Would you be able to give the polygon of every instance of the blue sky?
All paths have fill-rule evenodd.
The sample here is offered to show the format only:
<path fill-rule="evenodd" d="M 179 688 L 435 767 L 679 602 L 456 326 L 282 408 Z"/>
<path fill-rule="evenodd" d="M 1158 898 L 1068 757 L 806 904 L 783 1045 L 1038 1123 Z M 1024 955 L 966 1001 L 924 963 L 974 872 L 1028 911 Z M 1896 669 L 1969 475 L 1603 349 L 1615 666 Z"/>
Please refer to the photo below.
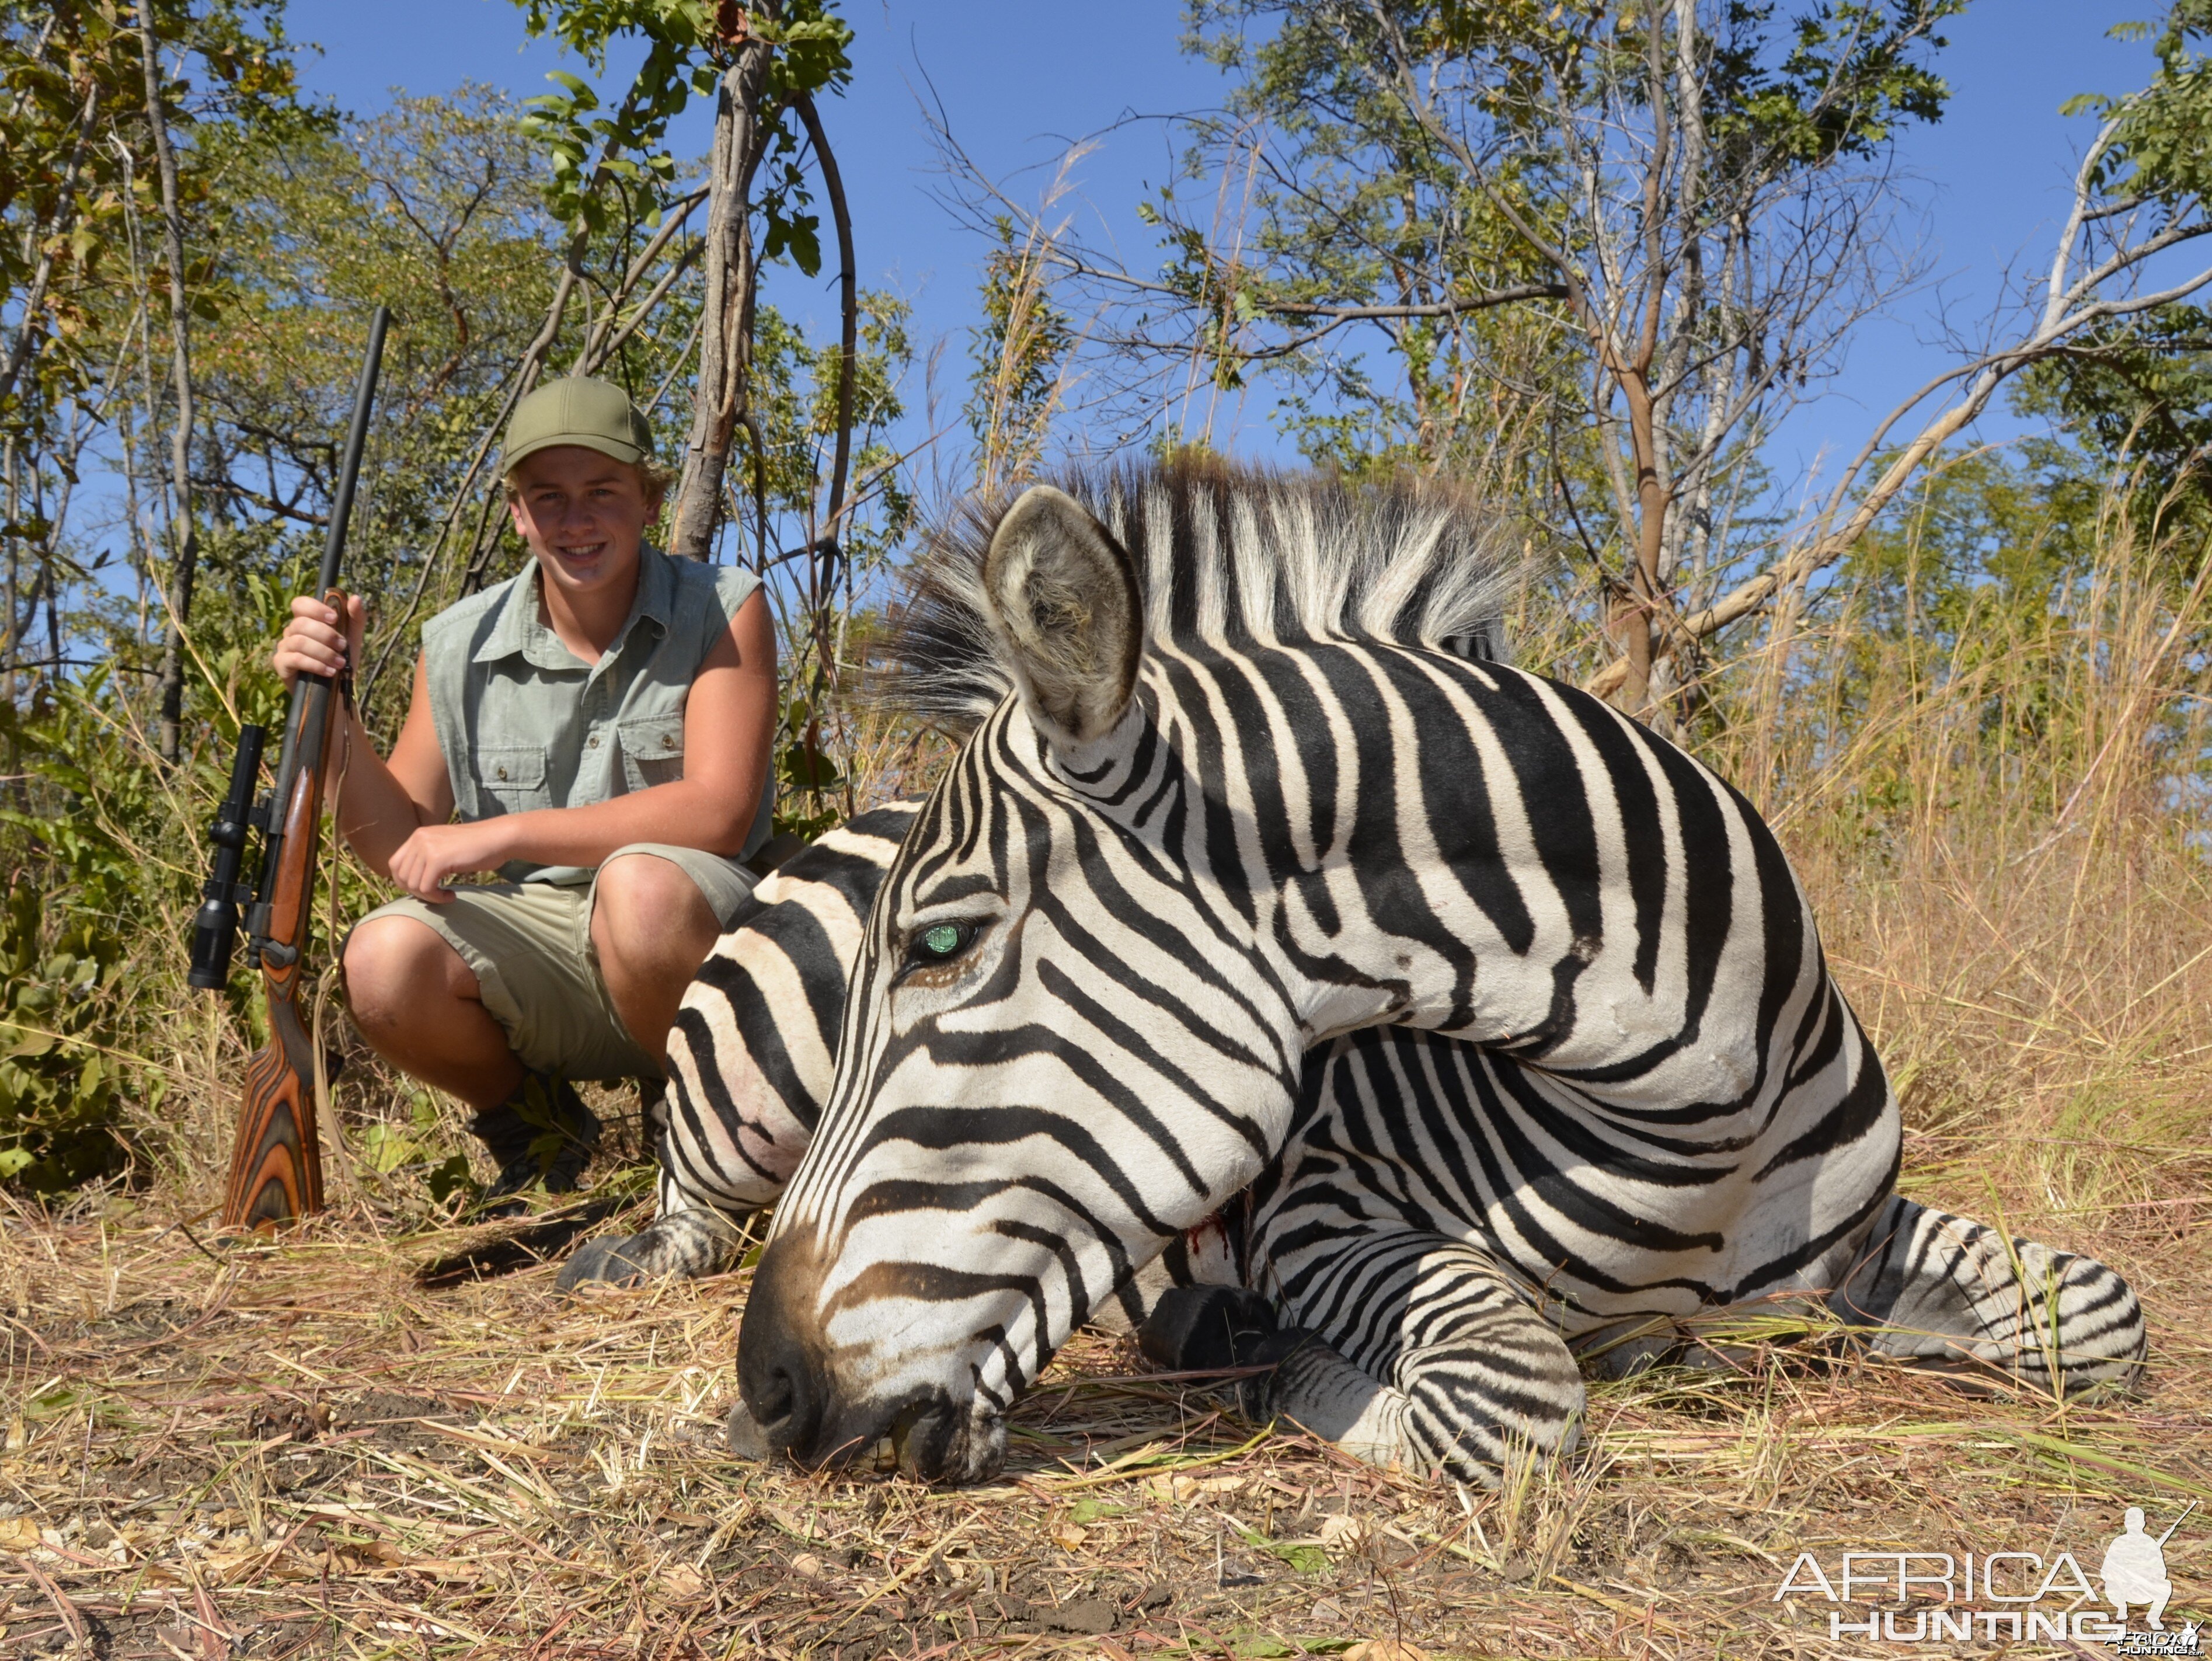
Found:
<path fill-rule="evenodd" d="M 823 110 L 852 196 L 863 283 L 891 287 L 914 302 L 916 345 L 946 338 L 948 371 L 962 367 L 979 249 L 931 197 L 938 180 L 917 100 L 933 88 L 964 146 L 994 176 L 1050 167 L 1068 142 L 1124 116 L 1202 106 L 1219 99 L 1220 78 L 1178 52 L 1179 0 L 1129 0 L 1105 8 L 1041 0 L 848 0 L 843 10 L 857 30 L 854 86 Z M 2060 118 L 2057 106 L 2077 92 L 2121 92 L 2141 84 L 2150 64 L 2147 47 L 2106 38 L 2113 22 L 2154 14 L 2149 0 L 1978 0 L 1945 29 L 1953 43 L 1941 64 L 1955 90 L 1946 120 L 1905 138 L 1901 157 L 1925 210 L 1931 281 L 1862 330 L 1834 392 L 1790 421 L 1771 459 L 1785 472 L 1856 450 L 1876 414 L 1954 361 L 1944 344 L 1946 322 L 1972 333 L 1997 300 L 2003 271 L 2043 267 L 2087 119 Z M 548 69 L 576 68 L 548 44 L 524 42 L 520 10 L 504 0 L 293 0 L 291 33 L 325 49 L 302 64 L 307 85 L 357 114 L 381 108 L 395 88 L 423 94 L 482 80 L 526 97 L 544 89 Z M 1166 152 L 1157 128 L 1126 128 L 1083 165 L 1080 192 L 1092 222 L 1141 265 L 1149 242 L 1130 207 L 1166 170 Z M 830 289 L 779 271 L 770 281 L 778 304 L 826 329 L 834 319 Z M 678 135 L 679 151 L 704 151 L 709 113 L 696 106 Z M 1239 447 L 1273 449 L 1256 399 Z M 2001 413 L 1984 423 L 1986 436 L 2008 435 L 2017 425 Z"/>

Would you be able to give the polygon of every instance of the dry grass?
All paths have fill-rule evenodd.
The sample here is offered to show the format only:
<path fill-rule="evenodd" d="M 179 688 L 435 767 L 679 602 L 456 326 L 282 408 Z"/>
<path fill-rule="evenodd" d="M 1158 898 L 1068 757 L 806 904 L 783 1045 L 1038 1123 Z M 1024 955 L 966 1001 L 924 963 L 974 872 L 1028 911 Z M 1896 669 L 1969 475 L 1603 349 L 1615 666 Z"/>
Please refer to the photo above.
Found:
<path fill-rule="evenodd" d="M 2166 1514 L 2185 1495 L 2212 1497 L 2212 1391 L 2206 1389 L 2203 1297 L 2187 1295 L 2173 1251 L 2151 1291 L 2157 1373 L 2148 1399 L 2091 1409 L 1980 1399 L 1900 1375 L 1753 1363 L 1740 1378 L 1668 1374 L 1595 1390 L 1583 1449 L 1481 1495 L 1351 1465 L 1306 1439 L 1224 1421 L 1186 1387 L 1147 1378 L 1124 1343 L 1086 1334 L 1018 1412 L 1007 1477 L 989 1490 L 937 1492 L 894 1478 L 822 1476 L 732 1463 L 719 1435 L 748 1275 L 561 1302 L 546 1269 L 431 1293 L 408 1273 L 438 1242 L 382 1239 L 360 1214 L 336 1214 L 285 1241 L 204 1255 L 155 1208 L 114 1204 L 107 1214 L 9 1231 L 4 1270 L 11 1398 L 0 1506 L 37 1525 L 39 1546 L 0 1561 L 10 1652 L 147 1655 L 877 1656 L 926 1653 L 1292 1655 L 1401 1635 L 1437 1655 L 1833 1655 L 1823 1609 L 1771 1597 L 1796 1552 L 1909 1547 L 2100 1550 L 2128 1502 Z M 2212 1556 L 2185 1527 L 2168 1551 L 2185 1606 Z"/>
<path fill-rule="evenodd" d="M 2094 604 L 2033 630 L 1995 617 L 1947 664 L 1900 647 L 1869 667 L 1849 618 L 1788 642 L 1793 663 L 1745 666 L 1735 684 L 1792 691 L 1707 742 L 1723 769 L 1762 788 L 1822 918 L 1831 958 L 1886 1055 L 1906 1104 L 1909 1191 L 2114 1262 L 2140 1290 L 2151 1318 L 2152 1370 L 2139 1398 L 2084 1407 L 1968 1394 L 1899 1373 L 1752 1356 L 1739 1376 L 1668 1372 L 1595 1390 L 1583 1446 L 1483 1494 L 1353 1466 L 1302 1437 L 1224 1420 L 1190 1384 L 1151 1378 L 1121 1342 L 1085 1334 L 1019 1409 L 1006 1478 L 971 1492 L 732 1464 L 719 1439 L 748 1275 L 559 1302 L 550 1266 L 439 1292 L 419 1288 L 410 1269 L 453 1244 L 387 1183 L 340 1176 L 344 1207 L 279 1243 L 225 1250 L 178 1225 L 212 1197 L 205 1176 L 49 1215 L 15 1212 L 0 1238 L 6 1382 L 0 1385 L 0 1646 L 19 1654 L 636 1657 L 1296 1655 L 1401 1637 L 1434 1656 L 1863 1656 L 1864 1642 L 1829 1640 L 1826 1604 L 1772 1596 L 1799 1551 L 1834 1569 L 1844 1549 L 2073 1551 L 2090 1572 L 2129 1503 L 2163 1526 L 2190 1498 L 2212 1499 L 2212 868 L 2169 806 L 2174 759 L 2202 752 L 2189 660 L 2161 642 L 2201 636 L 2200 595 L 2162 598 L 2123 548 Z M 2212 1524 L 2201 1511 L 2166 1545 L 2177 1615 L 2212 1614 Z M 2033 730 L 1990 724 L 1988 709 L 2036 686 L 2049 695 Z M 887 782 L 921 759 L 886 736 L 868 772 Z M 2027 1644 L 2017 1653 L 2108 1654 L 2096 1646 Z"/>

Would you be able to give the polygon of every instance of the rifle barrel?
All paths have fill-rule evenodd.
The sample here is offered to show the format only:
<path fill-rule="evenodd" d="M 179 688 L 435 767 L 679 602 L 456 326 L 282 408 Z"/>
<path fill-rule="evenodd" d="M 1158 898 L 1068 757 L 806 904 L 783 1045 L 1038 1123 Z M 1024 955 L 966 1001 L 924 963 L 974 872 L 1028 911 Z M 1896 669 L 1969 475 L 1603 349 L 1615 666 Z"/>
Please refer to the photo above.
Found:
<path fill-rule="evenodd" d="M 313 764 L 320 767 L 320 735 L 333 683 L 330 678 L 303 672 L 296 677 L 274 780 L 272 804 L 250 935 L 256 951 L 266 943 L 267 904 L 283 856 L 283 820 L 297 776 L 303 746 L 316 750 Z M 328 534 L 316 595 L 319 598 L 337 587 L 351 508 L 370 422 L 390 312 L 380 304 L 373 316 L 347 441 L 331 503 Z M 279 946 L 296 946 L 297 942 L 282 941 Z"/>
<path fill-rule="evenodd" d="M 389 307 L 379 306 L 374 314 L 336 493 L 331 502 L 325 550 L 319 576 L 318 595 L 337 586 L 346 530 L 371 417 L 374 395 L 390 316 Z"/>
<path fill-rule="evenodd" d="M 2197 1502 L 2192 1499 L 2175 1521 L 2159 1538 L 2157 1543 L 2161 1548 L 2172 1535 L 2196 1506 Z"/>

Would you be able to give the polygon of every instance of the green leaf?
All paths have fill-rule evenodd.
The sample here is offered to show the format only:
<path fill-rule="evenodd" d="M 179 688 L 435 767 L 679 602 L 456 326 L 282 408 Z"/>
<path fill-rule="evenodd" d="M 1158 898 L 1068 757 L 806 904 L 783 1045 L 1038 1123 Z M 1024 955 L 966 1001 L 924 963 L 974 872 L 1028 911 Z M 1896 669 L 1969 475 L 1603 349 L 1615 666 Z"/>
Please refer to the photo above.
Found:
<path fill-rule="evenodd" d="M 23 1409 L 26 1416 L 33 1419 L 48 1418 L 66 1411 L 83 1399 L 87 1392 L 82 1389 L 64 1384 L 53 1386 L 27 1402 Z"/>
<path fill-rule="evenodd" d="M 763 261 L 772 261 L 787 252 L 802 273 L 811 277 L 818 275 L 821 264 L 817 215 L 783 215 L 770 210 L 763 252 Z"/>
<path fill-rule="evenodd" d="M 372 1123 L 362 1132 L 362 1162 L 379 1174 L 387 1174 L 416 1160 L 421 1151 L 415 1141 L 390 1124 Z"/>
<path fill-rule="evenodd" d="M 27 1058 L 44 1056 L 54 1049 L 56 1042 L 54 1035 L 49 1031 L 37 1029 L 0 1028 L 0 1032 L 12 1031 L 15 1035 L 5 1053 L 11 1058 Z"/>
<path fill-rule="evenodd" d="M 824 755 L 802 742 L 787 747 L 783 753 L 781 768 L 783 782 L 791 788 L 814 791 L 828 791 L 841 788 L 844 781 L 837 767 Z"/>
<path fill-rule="evenodd" d="M 1276 1541 L 1240 1525 L 1237 1531 L 1248 1547 L 1273 1555 L 1301 1574 L 1314 1575 L 1326 1573 L 1330 1566 L 1327 1552 L 1320 1545 Z"/>
<path fill-rule="evenodd" d="M 427 1185 L 434 1203 L 448 1207 L 456 1196 L 471 1199 L 481 1189 L 471 1173 L 465 1156 L 454 1153 L 432 1170 L 427 1177 Z"/>
<path fill-rule="evenodd" d="M 597 94 L 588 83 L 574 75 L 557 70 L 548 72 L 544 78 L 556 82 L 567 89 L 568 98 L 564 101 L 568 107 L 577 112 L 587 112 L 599 107 Z"/>

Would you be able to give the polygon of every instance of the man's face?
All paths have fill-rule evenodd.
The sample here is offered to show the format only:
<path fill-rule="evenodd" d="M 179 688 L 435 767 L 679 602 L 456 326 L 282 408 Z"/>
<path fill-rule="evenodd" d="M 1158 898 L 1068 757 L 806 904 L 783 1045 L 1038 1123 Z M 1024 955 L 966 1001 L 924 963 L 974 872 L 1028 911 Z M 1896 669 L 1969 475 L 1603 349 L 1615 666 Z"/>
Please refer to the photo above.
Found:
<path fill-rule="evenodd" d="M 514 526 L 539 562 L 547 581 L 579 597 L 629 581 L 635 569 L 643 532 L 659 504 L 647 497 L 638 469 L 585 446 L 557 446 L 535 452 L 518 465 L 514 480 L 516 494 L 511 506 Z"/>

